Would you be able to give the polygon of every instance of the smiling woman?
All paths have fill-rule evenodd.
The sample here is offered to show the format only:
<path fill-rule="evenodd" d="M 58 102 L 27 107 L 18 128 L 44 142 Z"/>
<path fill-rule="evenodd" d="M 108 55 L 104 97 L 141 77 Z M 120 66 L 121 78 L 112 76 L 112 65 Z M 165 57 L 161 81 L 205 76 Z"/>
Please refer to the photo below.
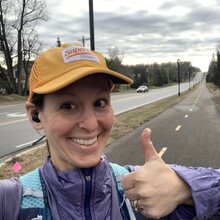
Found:
<path fill-rule="evenodd" d="M 34 62 L 29 81 L 29 89 L 30 93 L 26 104 L 26 108 L 31 126 L 38 131 L 41 130 L 45 133 L 49 154 L 42 166 L 18 178 L 13 178 L 0 181 L 0 219 L 27 220 L 33 219 L 54 220 L 68 219 L 79 220 L 98 220 L 102 219 L 133 220 L 148 220 L 148 217 L 154 217 L 158 219 L 165 220 L 189 219 L 188 216 L 195 217 L 197 212 L 193 205 L 192 197 L 199 201 L 190 190 L 190 186 L 175 173 L 181 174 L 184 169 L 180 166 L 169 167 L 162 160 L 156 152 L 150 140 L 150 129 L 144 129 L 141 137 L 141 141 L 146 162 L 143 166 L 121 166 L 109 162 L 103 152 L 114 125 L 114 114 L 111 106 L 110 93 L 115 84 L 129 84 L 133 81 L 124 75 L 107 68 L 104 56 L 97 52 L 86 49 L 79 45 L 65 44 L 61 46 L 46 51 Z M 71 51 L 71 57 L 66 57 L 66 51 Z M 199 173 L 195 170 L 190 172 L 192 176 Z M 188 174 L 190 169 L 186 169 L 182 174 Z"/>
<path fill-rule="evenodd" d="M 39 129 L 39 124 L 40 124 L 46 135 L 51 156 L 53 159 L 53 164 L 58 171 L 63 171 L 81 167 L 92 167 L 99 163 L 101 155 L 111 131 L 114 121 L 114 114 L 110 104 L 110 85 L 109 81 L 105 76 L 101 75 L 92 74 L 56 92 L 44 96 L 44 106 L 39 112 L 38 116 L 41 123 L 33 123 L 33 126 Z M 32 104 L 27 103 L 27 108 L 31 116 L 33 113 Z M 94 83 L 97 87 L 93 87 Z"/>
<path fill-rule="evenodd" d="M 123 219 L 123 216 L 135 215 L 129 205 L 130 214 L 127 213 L 127 208 L 126 203 L 122 204 L 124 208 L 120 210 L 120 205 L 121 201 L 118 201 L 116 183 L 114 180 L 114 166 L 109 163 L 103 152 L 111 132 L 114 122 L 114 115 L 110 99 L 110 92 L 113 88 L 115 84 L 129 84 L 133 81 L 122 74 L 113 71 L 107 68 L 105 59 L 100 53 L 90 50 L 79 45 L 65 44 L 60 47 L 51 49 L 44 52 L 35 62 L 33 66 L 29 81 L 29 89 L 30 93 L 26 104 L 26 108 L 32 127 L 37 130 L 43 130 L 46 136 L 49 155 L 43 166 L 17 179 L 3 180 L 1 182 L 0 198 L 11 198 L 1 194 L 1 192 L 12 193 L 15 189 L 18 199 L 11 203 L 11 201 L 0 200 L 0 218 L 13 219 L 49 219 Z M 4 208 L 8 201 L 13 207 L 13 214 Z M 33 196 L 36 197 L 36 207 L 31 201 Z M 129 171 L 121 166 L 116 166 L 126 173 Z M 58 201 L 61 195 L 63 201 Z M 49 202 L 44 203 L 45 199 Z M 33 193 L 37 190 L 39 193 Z"/>

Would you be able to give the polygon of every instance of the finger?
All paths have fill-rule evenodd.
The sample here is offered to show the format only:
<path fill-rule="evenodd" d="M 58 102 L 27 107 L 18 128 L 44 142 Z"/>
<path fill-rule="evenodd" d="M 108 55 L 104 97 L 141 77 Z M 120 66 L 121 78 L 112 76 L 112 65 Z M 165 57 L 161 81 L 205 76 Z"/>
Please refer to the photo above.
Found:
<path fill-rule="evenodd" d="M 126 198 L 127 198 L 132 201 L 139 199 L 140 196 L 138 195 L 136 189 L 134 188 L 132 188 L 128 190 L 125 190 L 125 194 Z"/>
<path fill-rule="evenodd" d="M 134 187 L 135 186 L 134 175 L 133 177 L 134 173 L 135 172 L 132 172 L 128 174 L 122 179 L 121 183 L 122 187 L 126 190 L 128 190 Z"/>
<path fill-rule="evenodd" d="M 145 162 L 147 162 L 155 160 L 159 158 L 160 158 L 160 157 L 154 147 L 152 142 L 150 138 L 151 132 L 152 131 L 148 128 L 146 128 L 142 133 L 141 137 L 141 141 L 144 154 L 145 160 Z"/>

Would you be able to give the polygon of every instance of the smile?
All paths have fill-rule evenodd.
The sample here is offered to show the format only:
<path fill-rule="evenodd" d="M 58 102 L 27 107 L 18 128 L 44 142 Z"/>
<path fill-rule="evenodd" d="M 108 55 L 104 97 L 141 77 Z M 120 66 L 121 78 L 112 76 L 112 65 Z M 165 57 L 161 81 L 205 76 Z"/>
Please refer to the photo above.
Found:
<path fill-rule="evenodd" d="M 95 137 L 91 139 L 84 139 L 74 138 L 70 138 L 72 141 L 80 145 L 83 145 L 88 146 L 93 144 L 97 142 L 97 137 Z"/>

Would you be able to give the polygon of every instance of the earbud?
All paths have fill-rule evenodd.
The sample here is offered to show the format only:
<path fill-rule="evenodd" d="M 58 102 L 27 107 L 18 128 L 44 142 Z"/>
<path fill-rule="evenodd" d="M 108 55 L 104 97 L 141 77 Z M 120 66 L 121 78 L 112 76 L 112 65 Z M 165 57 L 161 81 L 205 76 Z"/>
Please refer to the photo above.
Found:
<path fill-rule="evenodd" d="M 32 120 L 37 123 L 41 122 L 40 121 L 38 117 L 38 113 L 36 111 L 36 113 L 32 115 Z"/>

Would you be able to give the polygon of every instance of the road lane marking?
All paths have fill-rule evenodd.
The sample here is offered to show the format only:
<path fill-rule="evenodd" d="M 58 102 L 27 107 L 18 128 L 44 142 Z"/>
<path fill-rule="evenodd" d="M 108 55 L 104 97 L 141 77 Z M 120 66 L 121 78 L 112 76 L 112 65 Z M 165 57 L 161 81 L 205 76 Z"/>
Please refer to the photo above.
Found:
<path fill-rule="evenodd" d="M 32 142 L 27 142 L 27 143 L 16 146 L 15 148 L 19 148 L 23 147 L 28 146 L 31 144 L 32 145 L 34 141 L 30 141 Z"/>
<path fill-rule="evenodd" d="M 168 147 L 163 147 L 159 153 L 158 154 L 161 158 L 165 152 L 166 152 L 167 148 Z"/>
<path fill-rule="evenodd" d="M 184 118 L 188 118 L 188 114 L 187 113 L 184 117 Z"/>
<path fill-rule="evenodd" d="M 191 108 L 190 111 L 191 112 L 194 110 Z"/>
<path fill-rule="evenodd" d="M 8 117 L 26 117 L 26 114 L 25 113 L 15 112 L 16 113 L 12 113 L 5 115 Z"/>
<path fill-rule="evenodd" d="M 179 131 L 181 127 L 181 125 L 178 125 L 175 130 L 175 131 Z"/>
<path fill-rule="evenodd" d="M 21 119 L 8 122 L 6 122 L 0 123 L 0 126 L 3 126 L 13 124 L 20 122 L 22 122 L 28 120 L 26 117 L 25 119 Z"/>
<path fill-rule="evenodd" d="M 7 112 L 4 112 L 0 113 L 0 115 L 4 115 L 9 113 Z"/>
<path fill-rule="evenodd" d="M 119 101 L 119 103 L 123 101 L 134 99 L 138 98 L 142 98 L 144 96 L 136 95 L 138 96 L 134 96 L 120 99 L 116 100 L 112 100 L 111 103 L 118 103 Z"/>

